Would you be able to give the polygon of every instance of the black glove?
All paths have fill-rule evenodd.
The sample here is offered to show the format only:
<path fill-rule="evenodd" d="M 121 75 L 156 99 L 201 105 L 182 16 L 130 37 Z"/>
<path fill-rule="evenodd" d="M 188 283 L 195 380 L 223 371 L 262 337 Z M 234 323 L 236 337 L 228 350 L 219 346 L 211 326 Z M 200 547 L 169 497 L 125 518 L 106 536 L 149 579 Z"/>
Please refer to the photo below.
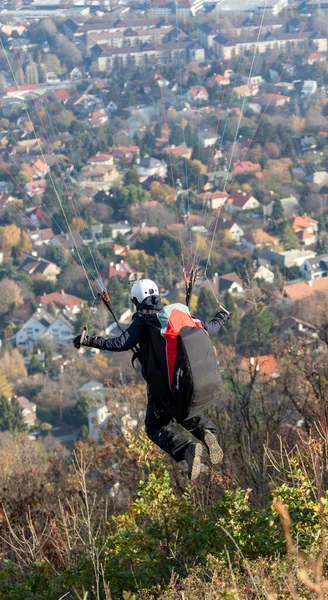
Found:
<path fill-rule="evenodd" d="M 99 336 L 85 336 L 82 345 L 88 347 L 92 347 L 100 349 L 104 349 L 104 343 L 105 341 L 103 337 Z M 79 349 L 81 346 L 81 335 L 78 335 L 73 341 L 75 348 Z"/>

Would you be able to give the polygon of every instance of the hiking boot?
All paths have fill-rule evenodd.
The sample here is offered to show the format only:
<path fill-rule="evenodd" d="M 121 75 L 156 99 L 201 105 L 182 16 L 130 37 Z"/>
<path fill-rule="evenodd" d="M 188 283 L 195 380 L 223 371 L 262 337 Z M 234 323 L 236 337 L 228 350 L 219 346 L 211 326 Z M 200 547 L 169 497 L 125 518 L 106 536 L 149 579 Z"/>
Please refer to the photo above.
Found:
<path fill-rule="evenodd" d="M 202 443 L 197 443 L 189 446 L 185 452 L 184 457 L 187 463 L 188 467 L 188 476 L 191 481 L 195 480 L 199 475 L 201 471 L 202 464 L 201 460 L 203 449 Z"/>
<path fill-rule="evenodd" d="M 223 451 L 218 442 L 216 438 L 215 434 L 207 430 L 204 437 L 204 442 L 207 447 L 209 454 L 210 460 L 213 465 L 219 464 L 223 459 Z"/>

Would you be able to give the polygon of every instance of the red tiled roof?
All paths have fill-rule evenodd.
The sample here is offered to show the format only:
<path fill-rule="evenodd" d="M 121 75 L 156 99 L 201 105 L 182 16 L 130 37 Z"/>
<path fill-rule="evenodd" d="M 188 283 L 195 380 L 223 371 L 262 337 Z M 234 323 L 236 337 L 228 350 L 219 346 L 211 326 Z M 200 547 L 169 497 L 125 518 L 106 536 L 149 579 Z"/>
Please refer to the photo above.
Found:
<path fill-rule="evenodd" d="M 70 96 L 67 90 L 58 90 L 53 93 L 53 94 L 57 99 L 63 102 L 64 102 L 69 99 Z"/>
<path fill-rule="evenodd" d="M 260 375 L 263 377 L 272 377 L 275 375 L 279 374 L 279 367 L 277 362 L 275 358 L 272 354 L 255 357 L 247 358 L 242 358 L 240 365 L 240 369 L 249 373 L 253 372 L 254 370 L 258 370 Z"/>
<path fill-rule="evenodd" d="M 323 278 L 310 281 L 304 281 L 294 284 L 286 285 L 284 289 L 284 293 L 288 298 L 294 302 L 313 296 L 317 293 L 328 295 L 328 277 Z"/>
<path fill-rule="evenodd" d="M 300 216 L 296 216 L 292 217 L 291 222 L 293 229 L 296 230 L 309 228 L 309 227 L 318 225 L 318 221 L 310 217 L 305 214 L 304 214 Z"/>
<path fill-rule="evenodd" d="M 233 163 L 234 171 L 236 174 L 247 171 L 260 171 L 262 166 L 258 163 L 253 163 L 250 161 L 239 161 Z"/>
<path fill-rule="evenodd" d="M 55 292 L 47 294 L 42 294 L 44 295 L 38 297 L 37 300 L 39 303 L 47 305 L 51 303 L 57 304 L 62 308 L 67 307 L 72 308 L 79 305 L 87 303 L 86 301 L 78 297 L 74 296 L 70 294 L 67 294 L 63 291 L 59 292 Z"/>
<path fill-rule="evenodd" d="M 230 198 L 232 199 L 232 204 L 241 208 L 245 205 L 252 196 L 244 192 L 238 191 L 233 190 L 230 194 Z"/>

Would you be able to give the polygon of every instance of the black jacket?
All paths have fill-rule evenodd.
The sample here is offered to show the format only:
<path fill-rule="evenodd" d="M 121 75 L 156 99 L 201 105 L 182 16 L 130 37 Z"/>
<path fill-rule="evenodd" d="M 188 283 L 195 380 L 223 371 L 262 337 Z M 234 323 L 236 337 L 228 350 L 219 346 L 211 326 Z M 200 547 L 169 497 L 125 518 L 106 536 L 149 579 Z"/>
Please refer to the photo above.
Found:
<path fill-rule="evenodd" d="M 95 347 L 104 350 L 115 352 L 119 352 L 134 349 L 138 346 L 141 348 L 148 342 L 148 334 L 146 322 L 146 315 L 157 314 L 164 306 L 159 296 L 150 296 L 145 299 L 138 307 L 132 318 L 130 326 L 120 336 L 105 339 L 99 336 L 87 336 L 82 345 Z M 223 311 L 218 311 L 210 322 L 200 321 L 202 325 L 209 335 L 216 335 L 229 317 L 229 314 Z"/>

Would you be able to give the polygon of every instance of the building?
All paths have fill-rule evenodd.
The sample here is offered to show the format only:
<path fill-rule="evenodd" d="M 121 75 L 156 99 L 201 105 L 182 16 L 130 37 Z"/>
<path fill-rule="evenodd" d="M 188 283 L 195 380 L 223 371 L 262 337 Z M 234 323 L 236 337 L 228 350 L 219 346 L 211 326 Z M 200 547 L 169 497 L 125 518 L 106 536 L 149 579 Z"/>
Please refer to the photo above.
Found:
<path fill-rule="evenodd" d="M 59 344 L 65 345 L 71 342 L 74 336 L 74 328 L 64 317 L 52 315 L 42 308 L 38 308 L 36 311 L 25 323 L 18 331 L 15 336 L 16 346 L 33 346 L 43 338 L 45 337 L 49 337 Z"/>
<path fill-rule="evenodd" d="M 284 289 L 284 297 L 292 302 L 301 301 L 306 301 L 311 298 L 315 298 L 317 294 L 318 295 L 328 298 L 328 277 L 323 277 L 323 278 L 287 284 Z"/>
<path fill-rule="evenodd" d="M 264 36 L 260 35 L 260 29 L 251 34 L 245 39 L 244 35 L 238 37 L 220 34 L 214 37 L 212 47 L 217 58 L 221 60 L 231 60 L 234 56 L 238 56 L 246 52 L 254 53 L 256 51 L 260 54 L 264 53 L 269 50 L 291 51 L 292 48 L 297 48 L 301 50 L 305 48 L 312 48 L 317 51 L 322 52 L 327 52 L 327 40 L 326 36 L 306 30 L 299 32 L 284 32 L 278 31 L 272 32 L 268 31 Z"/>
<path fill-rule="evenodd" d="M 300 268 L 300 272 L 303 277 L 310 281 L 323 278 L 328 276 L 328 254 L 324 254 L 322 255 L 318 255 L 312 258 L 306 259 Z"/>
<path fill-rule="evenodd" d="M 276 378 L 280 376 L 279 370 L 279 366 L 273 354 L 268 355 L 263 355 L 255 357 L 245 358 L 242 359 L 240 365 L 240 372 L 244 379 L 247 380 L 253 379 L 254 377 L 258 378 L 262 380 L 269 381 Z"/>
<path fill-rule="evenodd" d="M 223 294 L 227 292 L 240 294 L 243 293 L 243 287 L 242 282 L 240 278 L 237 273 L 233 272 L 219 277 L 215 276 L 213 280 L 214 287 L 216 288 L 218 295 Z"/>
<path fill-rule="evenodd" d="M 286 268 L 290 268 L 295 266 L 300 267 L 307 259 L 315 257 L 316 253 L 313 251 L 307 250 L 301 249 L 303 250 L 292 250 L 280 252 L 269 250 L 260 253 L 258 260 L 259 260 L 259 264 L 266 266 L 267 263 L 273 260 L 277 261 Z"/>
<path fill-rule="evenodd" d="M 302 87 L 302 95 L 306 97 L 311 96 L 316 93 L 317 89 L 317 81 L 313 80 L 305 80 Z"/>
<path fill-rule="evenodd" d="M 282 338 L 288 341 L 293 338 L 296 340 L 302 340 L 300 341 L 316 345 L 319 337 L 316 327 L 309 323 L 296 318 L 292 316 L 288 316 L 280 323 L 279 330 L 279 338 Z"/>
<path fill-rule="evenodd" d="M 23 396 L 19 396 L 16 398 L 18 403 L 22 410 L 23 421 L 29 428 L 34 427 L 35 424 L 37 419 L 36 410 L 36 404 L 32 402 L 31 402 L 26 398 Z"/>
<path fill-rule="evenodd" d="M 260 265 L 256 271 L 254 275 L 254 279 L 260 279 L 268 283 L 273 284 L 274 282 L 274 274 L 271 270 L 266 267 L 262 265 Z"/>
<path fill-rule="evenodd" d="M 243 161 L 239 160 L 241 161 L 235 162 L 233 164 L 233 171 L 234 175 L 241 173 L 248 173 L 246 172 L 254 173 L 260 171 L 261 171 L 261 165 L 258 163 L 253 163 L 250 161 Z"/>
<path fill-rule="evenodd" d="M 279 239 L 276 237 L 269 234 L 264 230 L 259 228 L 253 231 L 247 233 L 240 237 L 240 241 L 241 245 L 252 253 L 256 249 L 273 248 L 279 245 Z"/>
<path fill-rule="evenodd" d="M 227 201 L 227 207 L 229 211 L 233 214 L 240 211 L 245 210 L 254 210 L 259 209 L 261 205 L 255 197 L 239 190 L 234 190 L 230 192 L 229 197 Z"/>
<path fill-rule="evenodd" d="M 317 240 L 318 224 L 319 222 L 305 214 L 299 216 L 293 216 L 290 220 L 292 227 L 296 234 L 300 244 L 306 246 L 315 244 Z"/>
<path fill-rule="evenodd" d="M 164 180 L 167 174 L 167 164 L 163 161 L 149 156 L 141 159 L 138 158 L 136 162 L 136 169 L 139 176 L 141 183 L 150 177 L 155 176 L 159 177 Z"/>
<path fill-rule="evenodd" d="M 201 85 L 196 85 L 191 87 L 188 91 L 186 95 L 187 100 L 193 103 L 206 102 L 208 101 L 208 97 L 209 97 L 208 93 L 205 87 Z"/>
<path fill-rule="evenodd" d="M 226 202 L 229 196 L 226 192 L 216 191 L 211 192 L 203 192 L 198 194 L 199 199 L 201 200 L 204 206 L 210 206 L 211 210 L 216 210 L 222 207 Z"/>
<path fill-rule="evenodd" d="M 103 405 L 98 407 L 92 408 L 88 411 L 88 422 L 89 434 L 94 440 L 99 441 L 101 438 L 101 434 L 102 430 L 106 429 L 106 426 L 108 422 L 109 412 L 107 406 Z"/>
<path fill-rule="evenodd" d="M 243 230 L 236 222 L 231 220 L 229 221 L 224 218 L 218 221 L 216 228 L 218 232 L 218 235 L 222 235 L 225 239 L 229 240 L 229 237 L 234 243 L 239 243 L 241 238 L 244 234 Z"/>
<path fill-rule="evenodd" d="M 62 270 L 54 263 L 46 260 L 37 256 L 25 254 L 23 260 L 19 266 L 19 270 L 23 271 L 31 276 L 40 275 L 48 281 L 56 281 L 57 276 Z"/>
<path fill-rule="evenodd" d="M 80 298 L 70 294 L 65 293 L 63 289 L 61 292 L 53 292 L 48 294 L 44 294 L 36 298 L 36 303 L 42 306 L 46 307 L 52 303 L 56 308 L 57 312 L 61 310 L 67 309 L 73 313 L 71 314 L 78 314 L 83 306 L 87 305 L 87 301 Z"/>

